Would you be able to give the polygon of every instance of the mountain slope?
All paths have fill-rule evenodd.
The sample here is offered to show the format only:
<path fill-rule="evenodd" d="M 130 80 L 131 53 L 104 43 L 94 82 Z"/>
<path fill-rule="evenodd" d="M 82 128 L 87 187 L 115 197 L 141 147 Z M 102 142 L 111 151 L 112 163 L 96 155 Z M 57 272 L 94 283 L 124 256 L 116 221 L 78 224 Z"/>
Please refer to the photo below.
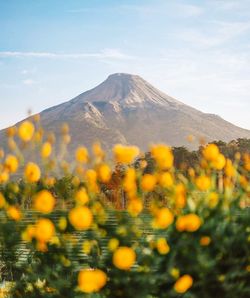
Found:
<path fill-rule="evenodd" d="M 111 75 L 101 84 L 94 88 L 81 94 L 69 101 L 54 107 L 44 110 L 41 114 L 41 121 L 46 130 L 50 130 L 58 132 L 62 123 L 67 122 L 71 129 L 72 143 L 70 148 L 73 150 L 77 145 L 82 144 L 89 146 L 96 140 L 100 140 L 107 149 L 115 143 L 132 144 L 140 146 L 141 149 L 146 149 L 150 143 L 157 142 L 163 142 L 175 146 L 179 146 L 183 145 L 194 148 L 198 146 L 198 142 L 201 137 L 207 141 L 220 140 L 228 141 L 242 137 L 250 138 L 250 131 L 238 127 L 215 115 L 203 113 L 191 107 L 186 105 L 163 93 L 138 76 L 127 74 L 119 73 Z M 193 144 L 188 143 L 186 137 L 191 134 L 194 136 L 196 140 Z"/>

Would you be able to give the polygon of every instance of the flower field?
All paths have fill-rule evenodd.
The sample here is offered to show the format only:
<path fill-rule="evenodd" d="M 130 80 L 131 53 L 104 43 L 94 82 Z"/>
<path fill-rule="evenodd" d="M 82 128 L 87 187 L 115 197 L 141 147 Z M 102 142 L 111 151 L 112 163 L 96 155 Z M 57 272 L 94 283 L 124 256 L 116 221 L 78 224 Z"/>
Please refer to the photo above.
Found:
<path fill-rule="evenodd" d="M 29 298 L 51 297 L 55 298 L 66 297 L 78 298 L 83 297 L 136 297 L 140 298 L 177 297 L 195 298 L 199 297 L 250 297 L 249 277 L 250 273 L 250 256 L 249 251 L 250 237 L 249 214 L 250 186 L 249 182 L 250 160 L 249 152 L 244 154 L 236 153 L 233 160 L 226 158 L 215 144 L 204 145 L 201 150 L 200 164 L 184 170 L 174 168 L 174 158 L 171 148 L 163 144 L 154 144 L 148 148 L 155 166 L 149 168 L 147 157 L 135 146 L 114 145 L 112 158 L 106 155 L 98 142 L 89 150 L 82 145 L 77 148 L 73 157 L 67 158 L 67 149 L 70 144 L 70 133 L 67 125 L 63 125 L 61 135 L 57 138 L 51 133 L 44 132 L 40 124 L 39 115 L 34 118 L 8 130 L 8 149 L 0 151 L 0 297 Z"/>

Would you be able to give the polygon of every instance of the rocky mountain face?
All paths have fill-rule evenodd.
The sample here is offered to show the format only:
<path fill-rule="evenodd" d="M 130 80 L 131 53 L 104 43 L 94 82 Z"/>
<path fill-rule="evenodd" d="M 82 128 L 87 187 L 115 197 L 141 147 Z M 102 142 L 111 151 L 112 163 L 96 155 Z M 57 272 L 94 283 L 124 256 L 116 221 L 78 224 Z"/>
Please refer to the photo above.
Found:
<path fill-rule="evenodd" d="M 69 101 L 41 112 L 41 121 L 45 129 L 58 133 L 62 123 L 67 122 L 70 126 L 72 141 L 70 147 L 73 151 L 80 143 L 88 147 L 98 139 L 106 149 L 117 143 L 138 145 L 142 149 L 147 149 L 149 144 L 156 142 L 163 142 L 173 146 L 179 146 L 183 145 L 192 148 L 197 148 L 200 138 L 204 138 L 206 141 L 221 140 L 228 141 L 242 137 L 250 138 L 250 131 L 238 127 L 230 123 L 215 115 L 203 113 L 165 94 L 154 87 L 139 76 L 121 73 L 111 75 L 102 83 L 96 87 L 81 94 Z M 187 135 L 194 135 L 196 141 L 192 143 L 187 142 Z M 3 130 L 0 134 L 0 141 L 3 136 Z"/>

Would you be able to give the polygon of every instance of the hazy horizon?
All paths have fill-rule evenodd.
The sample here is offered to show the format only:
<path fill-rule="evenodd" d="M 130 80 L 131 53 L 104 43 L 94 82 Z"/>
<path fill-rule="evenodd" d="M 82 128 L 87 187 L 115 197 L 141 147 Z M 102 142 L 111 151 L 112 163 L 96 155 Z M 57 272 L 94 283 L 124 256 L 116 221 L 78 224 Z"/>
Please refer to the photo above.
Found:
<path fill-rule="evenodd" d="M 68 100 L 104 81 L 109 74 L 120 72 L 137 74 L 165 93 L 203 112 L 215 114 L 240 127 L 250 129 L 249 111 L 250 107 L 250 45 L 249 41 L 250 27 L 250 0 L 234 1 L 165 1 L 161 0 L 121 1 L 108 0 L 101 3 L 97 1 L 60 1 L 56 0 L 20 1 L 14 0 L 0 2 L 0 26 L 5 29 L 0 32 L 1 43 L 0 50 L 0 129 L 14 124 L 27 116 L 27 110 L 30 109 L 35 113 Z"/>

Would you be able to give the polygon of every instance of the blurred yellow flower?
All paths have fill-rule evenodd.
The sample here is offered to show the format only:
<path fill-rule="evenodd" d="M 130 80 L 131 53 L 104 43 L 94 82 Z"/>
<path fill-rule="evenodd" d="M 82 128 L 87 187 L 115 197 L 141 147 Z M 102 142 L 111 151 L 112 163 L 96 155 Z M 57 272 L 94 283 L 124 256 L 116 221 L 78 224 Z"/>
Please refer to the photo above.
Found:
<path fill-rule="evenodd" d="M 75 197 L 75 201 L 78 203 L 76 204 L 83 205 L 89 202 L 89 197 L 85 188 L 83 187 L 82 187 L 76 192 Z"/>
<path fill-rule="evenodd" d="M 6 170 L 1 171 L 0 169 L 0 184 L 6 183 L 9 179 L 9 172 Z"/>
<path fill-rule="evenodd" d="M 29 142 L 32 138 L 34 134 L 35 128 L 32 122 L 28 121 L 24 121 L 19 127 L 18 130 L 18 134 L 21 140 L 23 140 L 25 142 Z"/>
<path fill-rule="evenodd" d="M 83 147 L 79 147 L 76 151 L 75 155 L 76 161 L 80 162 L 81 163 L 87 163 L 88 161 L 88 159 L 89 157 L 87 148 L 82 146 Z"/>
<path fill-rule="evenodd" d="M 102 148 L 100 143 L 99 142 L 95 142 L 97 143 L 94 143 L 92 147 L 92 151 L 95 156 L 96 157 L 102 160 L 105 156 L 105 153 Z"/>
<path fill-rule="evenodd" d="M 217 203 L 218 205 L 219 195 L 215 192 L 211 192 L 208 197 L 208 204 L 210 208 L 212 208 L 216 207 Z"/>
<path fill-rule="evenodd" d="M 67 225 L 67 219 L 64 217 L 60 217 L 59 219 L 58 226 L 61 231 L 64 231 L 66 229 Z"/>
<path fill-rule="evenodd" d="M 93 220 L 93 216 L 89 208 L 82 206 L 78 206 L 80 207 L 76 207 L 70 210 L 69 215 L 69 220 L 72 225 L 77 230 L 85 230 L 89 229 L 91 225 Z"/>
<path fill-rule="evenodd" d="M 174 289 L 177 293 L 182 294 L 186 292 L 193 284 L 193 278 L 189 275 L 186 274 L 186 275 L 181 276 L 176 282 L 174 285 Z"/>
<path fill-rule="evenodd" d="M 161 187 L 168 188 L 172 186 L 173 186 L 174 181 L 172 175 L 168 172 L 164 172 L 160 174 L 159 173 L 158 181 L 159 179 L 159 183 Z"/>
<path fill-rule="evenodd" d="M 88 240 L 85 240 L 82 245 L 82 249 L 84 253 L 88 255 L 89 254 L 90 254 L 92 246 L 92 242 Z"/>
<path fill-rule="evenodd" d="M 134 146 L 124 146 L 120 144 L 118 144 L 113 147 L 113 151 L 116 162 L 124 164 L 128 164 L 133 162 L 135 158 L 139 155 L 139 151 L 138 147 Z"/>
<path fill-rule="evenodd" d="M 214 144 L 210 144 L 206 146 L 203 150 L 203 154 L 204 158 L 208 161 L 216 161 L 218 157 L 219 153 L 220 154 L 218 146 Z"/>
<path fill-rule="evenodd" d="M 176 229 L 181 232 L 184 231 L 193 232 L 199 229 L 202 223 L 200 218 L 198 215 L 190 213 L 191 214 L 184 215 L 179 217 L 176 222 Z"/>
<path fill-rule="evenodd" d="M 52 151 L 52 147 L 50 142 L 46 142 L 42 145 L 41 152 L 41 157 L 43 158 L 47 158 L 51 155 Z"/>
<path fill-rule="evenodd" d="M 40 212 L 45 213 L 49 213 L 53 211 L 55 204 L 55 199 L 53 195 L 48 191 L 46 190 L 42 190 L 35 195 L 34 200 L 34 209 Z"/>
<path fill-rule="evenodd" d="M 6 201 L 4 196 L 0 191 L 0 209 L 5 207 Z"/>
<path fill-rule="evenodd" d="M 14 173 L 17 171 L 19 164 L 17 157 L 13 155 L 8 155 L 6 158 L 4 166 L 6 167 L 9 172 Z"/>
<path fill-rule="evenodd" d="M 111 178 L 112 172 L 110 168 L 107 164 L 102 164 L 98 166 L 98 170 L 97 171 L 99 180 L 104 183 L 105 183 L 109 182 Z"/>
<path fill-rule="evenodd" d="M 2 159 L 4 157 L 5 153 L 3 149 L 1 147 L 0 150 L 0 159 Z"/>
<path fill-rule="evenodd" d="M 50 241 L 52 237 L 53 237 L 55 233 L 55 229 L 54 225 L 52 221 L 46 218 L 42 218 L 38 219 L 35 225 L 35 234 L 34 232 L 35 237 L 39 242 L 44 243 Z"/>
<path fill-rule="evenodd" d="M 143 203 L 141 199 L 137 198 L 132 198 L 134 199 L 130 199 L 128 203 L 127 209 L 130 214 L 130 215 L 135 216 L 136 216 L 142 212 L 143 208 Z"/>
<path fill-rule="evenodd" d="M 88 169 L 85 174 L 86 178 L 86 179 L 88 190 L 91 193 L 98 193 L 99 191 L 99 187 L 97 183 L 97 173 L 96 171 L 92 169 Z"/>
<path fill-rule="evenodd" d="M 41 176 L 41 172 L 39 166 L 36 164 L 32 162 L 30 162 L 26 165 L 25 169 L 24 174 L 26 180 L 31 183 L 38 182 Z"/>
<path fill-rule="evenodd" d="M 175 206 L 178 208 L 184 208 L 186 204 L 186 190 L 185 186 L 181 183 L 178 183 L 175 187 Z"/>
<path fill-rule="evenodd" d="M 111 251 L 115 251 L 119 245 L 119 240 L 115 238 L 111 238 L 108 243 L 108 249 Z"/>
<path fill-rule="evenodd" d="M 35 226 L 32 225 L 28 225 L 22 234 L 22 240 L 27 242 L 31 242 L 32 240 L 35 235 L 36 229 L 35 231 Z"/>
<path fill-rule="evenodd" d="M 18 207 L 14 206 L 10 206 L 6 209 L 8 210 L 6 211 L 9 218 L 15 221 L 17 221 L 21 220 L 22 216 L 22 214 Z"/>
<path fill-rule="evenodd" d="M 136 255 L 135 251 L 132 248 L 124 246 L 116 249 L 113 255 L 113 263 L 115 266 L 116 267 L 121 270 L 129 270 L 134 264 L 136 260 Z"/>
<path fill-rule="evenodd" d="M 151 147 L 151 152 L 152 156 L 155 160 L 157 164 L 160 169 L 169 169 L 173 166 L 174 158 L 171 148 L 163 144 L 158 144 L 160 145 L 155 145 Z"/>
<path fill-rule="evenodd" d="M 151 174 L 146 174 L 142 176 L 141 185 L 143 191 L 147 191 L 149 192 L 154 190 L 155 186 L 157 181 L 155 176 Z"/>
<path fill-rule="evenodd" d="M 216 169 L 218 170 L 222 170 L 225 166 L 226 162 L 226 160 L 223 154 L 219 154 L 217 157 L 217 159 L 212 162 L 212 166 Z"/>
<path fill-rule="evenodd" d="M 172 269 L 171 267 L 170 274 L 174 279 L 175 279 L 179 278 L 180 274 L 180 272 L 178 268 L 173 267 Z"/>
<path fill-rule="evenodd" d="M 200 245 L 203 246 L 208 246 L 211 242 L 211 238 L 208 236 L 204 236 L 200 238 Z"/>
<path fill-rule="evenodd" d="M 207 191 L 211 186 L 211 179 L 210 177 L 205 175 L 200 175 L 202 176 L 197 177 L 195 181 L 196 183 L 197 188 L 202 191 Z"/>
<path fill-rule="evenodd" d="M 92 293 L 97 292 L 105 286 L 107 281 L 107 277 L 106 273 L 101 270 L 97 269 L 84 269 L 80 271 L 78 277 L 78 285 L 80 290 L 85 293 Z"/>
<path fill-rule="evenodd" d="M 243 156 L 244 166 L 244 168 L 248 171 L 250 171 L 250 154 L 249 153 L 245 153 Z"/>
<path fill-rule="evenodd" d="M 234 177 L 236 174 L 236 170 L 231 160 L 229 159 L 226 160 L 226 165 L 224 170 L 226 175 L 229 177 Z"/>
<path fill-rule="evenodd" d="M 156 246 L 159 253 L 160 254 L 164 255 L 168 253 L 170 250 L 170 248 L 165 238 L 159 238 L 158 240 L 157 238 Z"/>
<path fill-rule="evenodd" d="M 154 222 L 157 228 L 164 229 L 166 228 L 173 223 L 174 219 L 174 217 L 172 213 L 168 208 L 164 207 L 159 209 L 158 208 Z"/>
<path fill-rule="evenodd" d="M 6 132 L 6 135 L 10 138 L 14 137 L 17 131 L 16 127 L 14 126 L 10 127 L 9 127 Z"/>

